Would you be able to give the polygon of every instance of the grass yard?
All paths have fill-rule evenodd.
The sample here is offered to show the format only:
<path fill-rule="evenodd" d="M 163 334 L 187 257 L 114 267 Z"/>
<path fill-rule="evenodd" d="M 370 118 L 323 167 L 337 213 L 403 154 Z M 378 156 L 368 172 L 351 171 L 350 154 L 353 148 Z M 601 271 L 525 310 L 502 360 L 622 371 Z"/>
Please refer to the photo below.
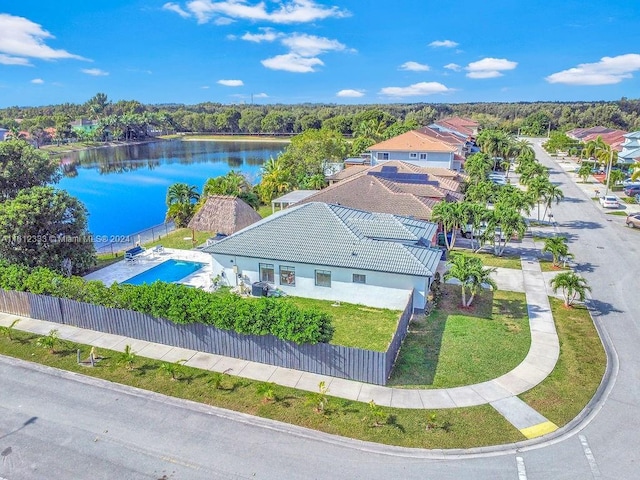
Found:
<path fill-rule="evenodd" d="M 193 248 L 206 242 L 206 240 L 215 235 L 209 232 L 195 232 L 195 245 L 192 239 L 193 233 L 191 229 L 185 228 L 180 228 L 152 242 L 146 243 L 145 242 L 144 247 L 149 248 L 160 244 L 166 248 L 181 249 L 189 250 Z"/>
<path fill-rule="evenodd" d="M 273 214 L 272 206 L 270 204 L 268 205 L 261 205 L 257 211 L 259 215 L 263 218 L 265 218 Z"/>
<path fill-rule="evenodd" d="M 477 252 L 475 253 L 465 249 L 454 248 L 453 253 L 463 253 L 468 256 L 480 258 L 485 266 L 490 267 L 498 267 L 516 269 L 521 270 L 521 264 L 520 257 L 512 256 L 505 256 L 499 257 L 489 252 Z"/>
<path fill-rule="evenodd" d="M 389 383 L 394 386 L 428 388 L 446 388 L 478 383 L 492 379 L 510 371 L 525 358 L 530 346 L 530 331 L 524 294 L 504 291 L 483 291 L 469 309 L 460 309 L 460 286 L 443 285 L 443 297 L 439 307 L 429 315 L 413 322 L 401 349 Z"/>
<path fill-rule="evenodd" d="M 628 214 L 628 212 L 624 211 L 613 211 L 611 212 L 607 212 L 608 215 L 623 216 L 625 216 L 625 218 Z"/>
<path fill-rule="evenodd" d="M 401 311 L 369 307 L 341 302 L 339 306 L 333 306 L 334 302 L 330 301 L 311 299 L 299 297 L 286 297 L 302 309 L 316 308 L 329 314 L 332 318 L 332 323 L 335 328 L 335 332 L 331 344 L 381 351 L 385 351 L 395 332 Z"/>
<path fill-rule="evenodd" d="M 606 356 L 596 329 L 587 309 L 583 306 L 576 306 L 572 308 L 565 308 L 561 299 L 549 298 L 560 341 L 560 355 L 558 363 L 552 373 L 539 385 L 519 396 L 525 402 L 558 426 L 563 426 L 573 419 L 588 403 L 597 389 L 605 372 Z"/>
<path fill-rule="evenodd" d="M 137 357 L 130 371 L 121 362 L 121 353 L 98 348 L 97 355 L 105 357 L 94 368 L 79 366 L 76 362 L 76 349 L 82 349 L 82 358 L 88 357 L 90 347 L 67 342 L 58 345 L 54 354 L 36 345 L 38 336 L 25 332 L 14 332 L 12 341 L 6 335 L 0 336 L 0 353 L 42 364 L 172 396 L 305 427 L 329 433 L 372 442 L 416 448 L 468 448 L 524 441 L 523 435 L 490 406 L 444 410 L 409 410 L 380 407 L 376 415 L 369 404 L 345 400 L 329 396 L 325 413 L 317 413 L 311 403 L 311 394 L 299 390 L 181 366 L 177 367 L 176 380 L 172 380 L 165 368 L 166 362 Z M 265 390 L 269 390 L 274 399 L 266 399 Z"/>
<path fill-rule="evenodd" d="M 542 272 L 552 272 L 559 271 L 557 272 L 571 270 L 570 266 L 563 267 L 561 262 L 559 267 L 553 265 L 553 261 L 550 259 L 540 259 L 539 262 L 541 269 Z"/>

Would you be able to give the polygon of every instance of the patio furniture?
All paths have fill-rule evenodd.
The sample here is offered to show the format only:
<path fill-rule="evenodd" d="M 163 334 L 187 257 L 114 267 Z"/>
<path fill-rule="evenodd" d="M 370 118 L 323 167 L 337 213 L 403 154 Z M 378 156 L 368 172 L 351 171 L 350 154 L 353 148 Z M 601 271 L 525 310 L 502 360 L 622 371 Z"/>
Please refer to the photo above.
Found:
<path fill-rule="evenodd" d="M 130 262 L 134 262 L 136 259 L 136 257 L 146 251 L 145 247 L 137 246 L 131 249 L 130 249 L 125 252 L 125 261 Z"/>

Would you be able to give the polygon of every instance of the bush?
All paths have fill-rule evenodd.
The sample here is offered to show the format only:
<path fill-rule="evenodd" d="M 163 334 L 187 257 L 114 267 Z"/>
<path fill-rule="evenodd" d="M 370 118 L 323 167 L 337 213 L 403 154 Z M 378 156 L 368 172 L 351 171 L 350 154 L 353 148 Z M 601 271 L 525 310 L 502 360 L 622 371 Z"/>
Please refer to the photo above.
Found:
<path fill-rule="evenodd" d="M 178 324 L 200 323 L 244 334 L 263 335 L 271 334 L 279 338 L 299 343 L 326 343 L 331 340 L 334 331 L 330 315 L 315 309 L 302 310 L 285 298 L 267 298 L 245 299 L 225 291 L 213 294 L 182 285 L 159 282 L 137 286 L 113 284 L 110 288 L 97 281 L 86 281 L 79 277 L 64 277 L 49 269 L 40 267 L 31 270 L 23 266 L 0 263 L 0 288 L 7 290 L 26 291 L 36 294 L 50 295 L 113 308 L 128 309 L 166 319 Z"/>

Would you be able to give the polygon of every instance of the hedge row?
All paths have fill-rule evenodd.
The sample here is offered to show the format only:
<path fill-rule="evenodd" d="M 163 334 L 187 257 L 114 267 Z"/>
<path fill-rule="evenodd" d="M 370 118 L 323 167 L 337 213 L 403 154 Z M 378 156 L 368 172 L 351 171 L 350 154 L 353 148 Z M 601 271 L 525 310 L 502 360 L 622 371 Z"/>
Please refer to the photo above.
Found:
<path fill-rule="evenodd" d="M 330 342 L 334 329 L 329 315 L 316 309 L 300 309 L 285 298 L 258 298 L 246 299 L 225 291 L 210 293 L 183 285 L 158 282 L 139 286 L 114 284 L 108 287 L 99 281 L 86 281 L 79 277 L 65 277 L 45 268 L 30 269 L 23 266 L 0 263 L 0 288 L 5 290 L 26 291 L 36 294 L 56 296 L 113 308 L 129 309 L 161 318 L 165 318 L 179 324 L 200 323 L 245 334 L 263 335 L 270 334 L 282 339 L 300 343 Z"/>

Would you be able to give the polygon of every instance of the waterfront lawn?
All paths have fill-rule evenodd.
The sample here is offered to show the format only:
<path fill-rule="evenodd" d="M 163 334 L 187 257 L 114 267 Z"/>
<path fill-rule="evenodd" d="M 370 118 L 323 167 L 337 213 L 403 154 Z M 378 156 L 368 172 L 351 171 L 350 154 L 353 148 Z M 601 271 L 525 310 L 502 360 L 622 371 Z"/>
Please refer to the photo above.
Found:
<path fill-rule="evenodd" d="M 604 374 L 606 365 L 606 355 L 590 314 L 585 306 L 564 307 L 562 300 L 550 297 L 549 299 L 561 346 L 559 359 L 552 373 L 539 385 L 519 396 L 524 401 L 556 425 L 563 426 L 576 417 L 592 398 L 598 387 Z"/>
<path fill-rule="evenodd" d="M 196 246 L 204 244 L 208 238 L 214 236 L 214 234 L 207 232 L 195 232 L 195 245 L 192 239 L 193 235 L 193 230 L 186 228 L 180 228 L 152 242 L 146 243 L 143 246 L 147 248 L 159 245 L 161 245 L 167 248 L 190 250 Z"/>
<path fill-rule="evenodd" d="M 33 362 L 155 392 L 300 426 L 365 441 L 416 448 L 469 448 L 517 442 L 526 438 L 490 405 L 467 408 L 439 410 L 403 409 L 380 407 L 381 417 L 376 419 L 369 404 L 331 397 L 331 386 L 325 413 L 317 413 L 309 402 L 309 392 L 272 384 L 273 400 L 267 400 L 257 390 L 265 383 L 179 365 L 177 379 L 173 380 L 163 366 L 166 362 L 140 357 L 136 358 L 130 371 L 121 361 L 122 353 L 99 348 L 96 354 L 104 358 L 93 367 L 79 366 L 76 362 L 76 350 L 81 349 L 83 358 L 88 358 L 90 346 L 67 342 L 59 343 L 54 354 L 36 344 L 38 336 L 27 332 L 14 331 L 12 341 L 5 335 L 0 337 L 0 353 Z M 429 421 L 431 428 L 426 429 Z"/>
<path fill-rule="evenodd" d="M 396 330 L 398 322 L 402 312 L 397 310 L 382 309 L 340 302 L 340 304 L 330 301 L 296 297 L 287 297 L 298 307 L 304 309 L 316 308 L 329 314 L 332 319 L 332 324 L 336 329 L 331 344 L 381 351 L 385 352 Z"/>
<path fill-rule="evenodd" d="M 402 346 L 389 383 L 394 386 L 428 388 L 447 388 L 479 383 L 496 378 L 510 371 L 525 359 L 530 345 L 530 334 L 525 297 L 523 293 L 484 290 L 475 300 L 470 308 L 460 308 L 461 296 L 460 287 L 456 285 L 443 285 L 443 296 L 439 306 L 430 315 L 418 317 L 411 323 L 409 332 Z"/>

